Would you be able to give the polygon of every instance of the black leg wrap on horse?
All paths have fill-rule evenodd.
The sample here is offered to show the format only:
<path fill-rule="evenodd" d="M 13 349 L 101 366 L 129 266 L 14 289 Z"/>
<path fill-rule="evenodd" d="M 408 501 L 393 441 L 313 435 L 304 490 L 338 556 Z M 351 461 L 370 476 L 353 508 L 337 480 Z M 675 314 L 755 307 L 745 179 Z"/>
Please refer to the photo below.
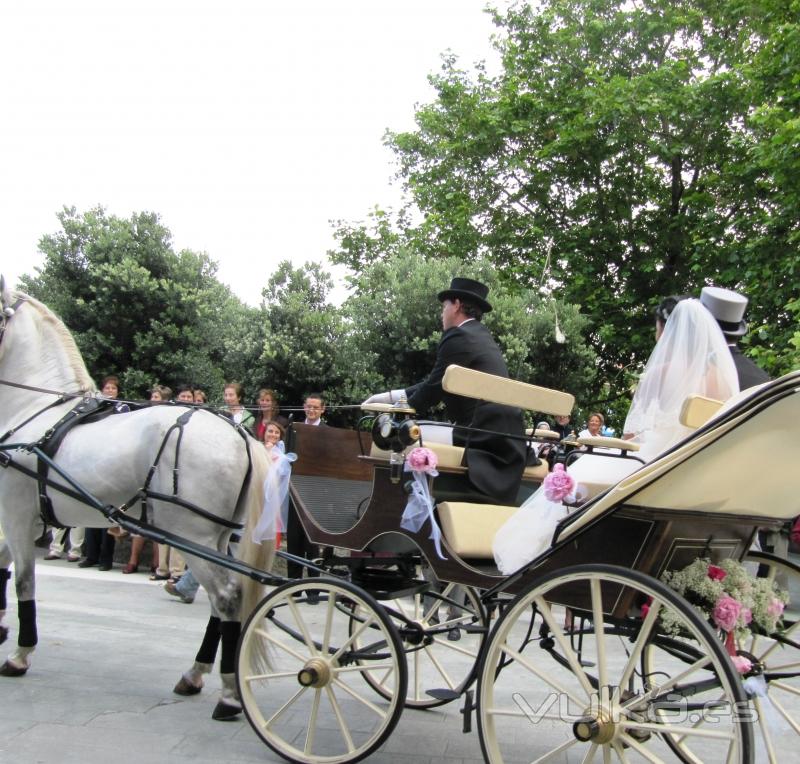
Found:
<path fill-rule="evenodd" d="M 19 647 L 33 647 L 37 645 L 38 639 L 36 621 L 36 605 L 34 600 L 20 601 L 18 605 L 19 632 L 18 643 Z"/>
<path fill-rule="evenodd" d="M 204 637 L 195 659 L 199 663 L 214 664 L 220 639 L 220 619 L 215 616 L 210 616 L 207 626 Z"/>
<path fill-rule="evenodd" d="M 7 610 L 7 598 L 6 594 L 7 588 L 7 583 L 11 576 L 9 569 L 0 569 L 0 610 Z"/>
<path fill-rule="evenodd" d="M 221 623 L 222 653 L 220 671 L 223 674 L 234 673 L 235 669 L 235 662 L 236 650 L 241 630 L 241 623 L 238 621 L 226 621 Z"/>

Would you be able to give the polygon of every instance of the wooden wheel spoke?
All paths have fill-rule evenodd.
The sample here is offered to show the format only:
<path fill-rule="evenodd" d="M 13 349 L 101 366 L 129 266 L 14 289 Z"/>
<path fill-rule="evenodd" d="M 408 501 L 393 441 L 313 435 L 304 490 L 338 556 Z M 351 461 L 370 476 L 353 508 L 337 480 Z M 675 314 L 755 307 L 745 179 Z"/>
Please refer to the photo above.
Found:
<path fill-rule="evenodd" d="M 378 706 L 365 698 L 358 693 L 352 688 L 337 678 L 333 682 L 336 686 L 340 688 L 355 700 L 361 703 L 380 717 L 386 717 L 388 713 Z"/>
<path fill-rule="evenodd" d="M 352 737 L 338 701 L 332 687 L 329 685 L 325 687 L 329 702 L 336 718 L 338 726 L 346 745 L 348 752 L 353 752 L 355 748 Z"/>
<path fill-rule="evenodd" d="M 304 687 L 300 687 L 277 711 L 264 721 L 262 727 L 265 729 L 269 729 L 294 703 L 298 698 L 306 692 L 308 688 Z"/>
<path fill-rule="evenodd" d="M 558 643 L 564 656 L 568 662 L 575 678 L 578 680 L 587 697 L 591 697 L 594 693 L 594 689 L 589 681 L 577 656 L 566 638 L 563 631 L 554 618 L 552 611 L 548 603 L 541 596 L 534 599 L 536 606 L 549 628 L 550 632 Z"/>
<path fill-rule="evenodd" d="M 307 755 L 312 752 L 316 731 L 319 708 L 321 696 L 321 689 L 315 689 L 310 715 L 307 727 L 304 751 Z"/>

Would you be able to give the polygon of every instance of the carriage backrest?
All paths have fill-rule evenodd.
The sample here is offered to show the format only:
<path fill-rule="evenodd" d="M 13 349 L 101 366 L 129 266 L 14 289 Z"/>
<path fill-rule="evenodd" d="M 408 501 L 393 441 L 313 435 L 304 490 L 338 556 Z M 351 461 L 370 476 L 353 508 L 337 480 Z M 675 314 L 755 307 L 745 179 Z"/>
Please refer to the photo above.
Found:
<path fill-rule="evenodd" d="M 723 405 L 722 401 L 695 394 L 692 394 L 687 397 L 682 406 L 678 421 L 684 426 L 692 429 L 696 429 L 707 422 L 720 411 Z"/>
<path fill-rule="evenodd" d="M 447 368 L 441 385 L 446 392 L 489 402 L 512 406 L 536 412 L 557 415 L 569 415 L 574 407 L 574 397 L 570 394 L 454 365 Z"/>
<path fill-rule="evenodd" d="M 623 505 L 635 507 L 782 519 L 790 519 L 800 513 L 800 502 L 792 476 L 800 457 L 800 440 L 797 436 L 795 423 L 800 420 L 800 372 L 793 372 L 752 392 L 748 391 L 691 436 L 613 487 L 560 529 L 556 541 L 562 540 L 615 506 Z"/>

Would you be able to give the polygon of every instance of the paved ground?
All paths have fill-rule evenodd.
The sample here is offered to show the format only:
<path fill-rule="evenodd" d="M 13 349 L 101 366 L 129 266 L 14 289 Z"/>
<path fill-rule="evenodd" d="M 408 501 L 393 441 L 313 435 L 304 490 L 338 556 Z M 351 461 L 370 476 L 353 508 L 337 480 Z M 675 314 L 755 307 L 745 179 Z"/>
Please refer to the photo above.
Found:
<path fill-rule="evenodd" d="M 39 644 L 30 673 L 22 679 L 0 679 L 0 762 L 18 764 L 84 764 L 88 763 L 207 764 L 283 761 L 260 741 L 245 720 L 221 724 L 210 719 L 219 689 L 219 679 L 213 676 L 201 695 L 186 699 L 172 694 L 173 684 L 192 663 L 208 614 L 203 593 L 189 606 L 167 596 L 158 583 L 150 582 L 146 574 L 123 576 L 118 568 L 104 573 L 59 561 L 38 563 Z M 467 764 L 482 761 L 476 724 L 471 734 L 462 734 L 460 708 L 453 704 L 427 711 L 406 710 L 388 741 L 368 760 L 376 762 Z M 798 741 L 794 734 L 780 735 L 786 725 L 775 729 L 788 761 Z M 7 622 L 16 640 L 15 602 L 12 595 Z M 530 743 L 522 750 L 523 761 L 531 758 Z M 575 760 L 567 756 L 557 761 Z"/>
<path fill-rule="evenodd" d="M 126 764 L 231 763 L 241 764 L 283 761 L 259 740 L 245 720 L 221 724 L 210 719 L 218 695 L 219 679 L 213 676 L 200 695 L 185 699 L 172 693 L 174 683 L 191 664 L 209 614 L 203 592 L 191 606 L 167 596 L 158 583 L 150 582 L 146 574 L 122 575 L 118 567 L 109 572 L 82 570 L 62 560 L 37 564 L 37 601 L 40 639 L 29 674 L 21 679 L 0 679 L 0 762 L 11 764 Z M 459 709 L 452 704 L 436 711 L 406 711 L 382 751 L 369 758 L 371 762 L 471 764 L 482 761 L 477 733 L 462 735 Z M 16 610 L 12 586 L 7 623 L 17 639 Z M 0 649 L 4 657 L 10 649 L 7 642 Z"/>

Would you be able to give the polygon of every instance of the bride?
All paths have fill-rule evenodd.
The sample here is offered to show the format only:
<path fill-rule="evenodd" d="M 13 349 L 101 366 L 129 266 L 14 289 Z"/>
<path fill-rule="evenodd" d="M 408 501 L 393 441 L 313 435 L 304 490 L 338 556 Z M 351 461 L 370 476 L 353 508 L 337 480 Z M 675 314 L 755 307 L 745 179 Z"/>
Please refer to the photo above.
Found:
<path fill-rule="evenodd" d="M 647 363 L 634 396 L 623 432 L 640 445 L 638 456 L 649 462 L 693 431 L 679 423 L 681 405 L 689 394 L 697 394 L 724 401 L 739 391 L 737 373 L 725 339 L 714 317 L 697 299 L 686 299 L 677 303 L 666 321 L 665 327 Z M 549 547 L 557 523 L 566 516 L 567 510 L 546 483 L 498 530 L 493 543 L 493 553 L 499 570 L 507 576 L 532 560 Z M 638 468 L 640 462 L 588 454 L 579 458 L 567 472 L 574 482 L 573 494 L 580 498 L 582 481 L 597 482 L 598 476 L 611 485 Z"/>

